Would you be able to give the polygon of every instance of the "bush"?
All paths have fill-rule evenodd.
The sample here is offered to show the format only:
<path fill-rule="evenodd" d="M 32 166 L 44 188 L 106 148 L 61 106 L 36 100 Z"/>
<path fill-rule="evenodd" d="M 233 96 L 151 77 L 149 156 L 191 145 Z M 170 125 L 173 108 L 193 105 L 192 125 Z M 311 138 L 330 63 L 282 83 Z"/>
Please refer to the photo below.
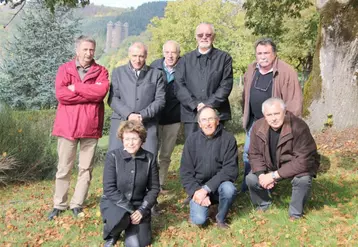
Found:
<path fill-rule="evenodd" d="M 51 136 L 51 132 L 55 111 L 26 111 L 14 112 L 2 104 L 0 108 L 0 175 L 1 173 L 0 183 L 5 184 L 11 182 L 25 181 L 37 179 L 43 179 L 53 175 L 56 168 L 56 163 L 57 157 L 55 145 L 56 139 Z"/>

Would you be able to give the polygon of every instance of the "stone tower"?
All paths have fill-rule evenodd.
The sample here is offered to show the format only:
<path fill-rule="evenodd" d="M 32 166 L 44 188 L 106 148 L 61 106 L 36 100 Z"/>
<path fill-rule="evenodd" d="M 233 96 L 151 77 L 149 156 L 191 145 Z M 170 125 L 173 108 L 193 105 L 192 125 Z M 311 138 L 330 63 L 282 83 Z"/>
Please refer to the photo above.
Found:
<path fill-rule="evenodd" d="M 119 21 L 114 24 L 111 21 L 107 23 L 107 28 L 106 43 L 105 52 L 107 52 L 111 50 L 111 49 L 115 49 L 119 47 L 119 46 L 128 36 L 128 30 L 129 26 L 127 22 L 123 24 Z"/>

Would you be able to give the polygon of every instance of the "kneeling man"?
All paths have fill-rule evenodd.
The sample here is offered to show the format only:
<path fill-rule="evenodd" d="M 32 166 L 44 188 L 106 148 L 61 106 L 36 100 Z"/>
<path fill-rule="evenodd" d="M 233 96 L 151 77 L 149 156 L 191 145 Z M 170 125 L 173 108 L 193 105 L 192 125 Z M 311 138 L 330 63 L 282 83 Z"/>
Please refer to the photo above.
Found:
<path fill-rule="evenodd" d="M 219 122 L 218 116 L 215 110 L 205 105 L 198 113 L 198 122 L 200 129 L 189 136 L 186 140 L 183 150 L 180 169 L 180 175 L 182 184 L 190 198 L 190 216 L 192 223 L 199 225 L 203 225 L 206 221 L 208 217 L 209 206 L 215 203 L 219 203 L 216 218 L 218 228 L 229 228 L 225 221 L 226 215 L 234 200 L 237 193 L 234 183 L 238 175 L 238 154 L 236 141 L 233 135 L 227 132 Z"/>
<path fill-rule="evenodd" d="M 271 98 L 262 103 L 262 110 L 264 117 L 256 122 L 253 128 L 250 141 L 249 160 L 253 171 L 245 178 L 248 185 L 252 202 L 258 206 L 258 210 L 265 210 L 271 205 L 271 200 L 269 190 L 274 188 L 279 181 L 283 179 L 291 179 L 292 189 L 292 195 L 289 207 L 289 215 L 292 220 L 302 217 L 304 205 L 309 197 L 312 183 L 312 178 L 315 177 L 319 166 L 319 156 L 317 152 L 316 144 L 306 123 L 301 119 L 295 116 L 290 112 L 285 110 L 285 104 L 280 98 Z"/>

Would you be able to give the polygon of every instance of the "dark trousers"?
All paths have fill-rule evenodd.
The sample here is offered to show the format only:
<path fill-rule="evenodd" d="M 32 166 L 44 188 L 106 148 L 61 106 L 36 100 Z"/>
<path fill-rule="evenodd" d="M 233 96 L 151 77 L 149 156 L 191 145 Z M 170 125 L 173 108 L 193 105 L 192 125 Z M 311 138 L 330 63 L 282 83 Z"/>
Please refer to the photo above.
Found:
<path fill-rule="evenodd" d="M 291 180 L 292 188 L 292 192 L 291 201 L 289 207 L 289 216 L 292 216 L 296 218 L 302 217 L 303 213 L 303 209 L 305 204 L 309 198 L 312 184 L 312 176 L 303 176 L 301 177 L 295 177 Z M 271 198 L 269 190 L 262 188 L 259 183 L 258 178 L 256 175 L 250 172 L 246 177 L 246 181 L 250 194 L 251 199 L 253 204 L 257 206 L 257 209 L 266 210 L 271 204 Z"/>

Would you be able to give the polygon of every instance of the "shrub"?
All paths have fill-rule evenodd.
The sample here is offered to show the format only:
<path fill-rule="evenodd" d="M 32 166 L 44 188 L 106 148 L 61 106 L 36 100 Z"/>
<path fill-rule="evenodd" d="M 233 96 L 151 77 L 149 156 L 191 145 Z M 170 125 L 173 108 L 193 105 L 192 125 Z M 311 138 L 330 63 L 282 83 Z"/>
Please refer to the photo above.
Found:
<path fill-rule="evenodd" d="M 241 105 L 242 93 L 242 86 L 236 83 L 235 82 L 231 93 L 229 97 L 230 102 L 232 119 L 225 124 L 225 129 L 234 134 L 238 134 L 239 132 L 243 132 L 242 123 L 242 109 Z"/>
<path fill-rule="evenodd" d="M 0 163 L 0 175 L 1 173 L 0 183 L 5 184 L 11 182 L 25 181 L 37 179 L 43 179 L 48 177 L 53 174 L 56 168 L 56 162 L 57 158 L 55 146 L 55 138 L 51 137 L 51 132 L 54 116 L 54 111 L 28 111 L 14 112 L 2 104 L 0 108 L 0 152 L 1 156 Z"/>

